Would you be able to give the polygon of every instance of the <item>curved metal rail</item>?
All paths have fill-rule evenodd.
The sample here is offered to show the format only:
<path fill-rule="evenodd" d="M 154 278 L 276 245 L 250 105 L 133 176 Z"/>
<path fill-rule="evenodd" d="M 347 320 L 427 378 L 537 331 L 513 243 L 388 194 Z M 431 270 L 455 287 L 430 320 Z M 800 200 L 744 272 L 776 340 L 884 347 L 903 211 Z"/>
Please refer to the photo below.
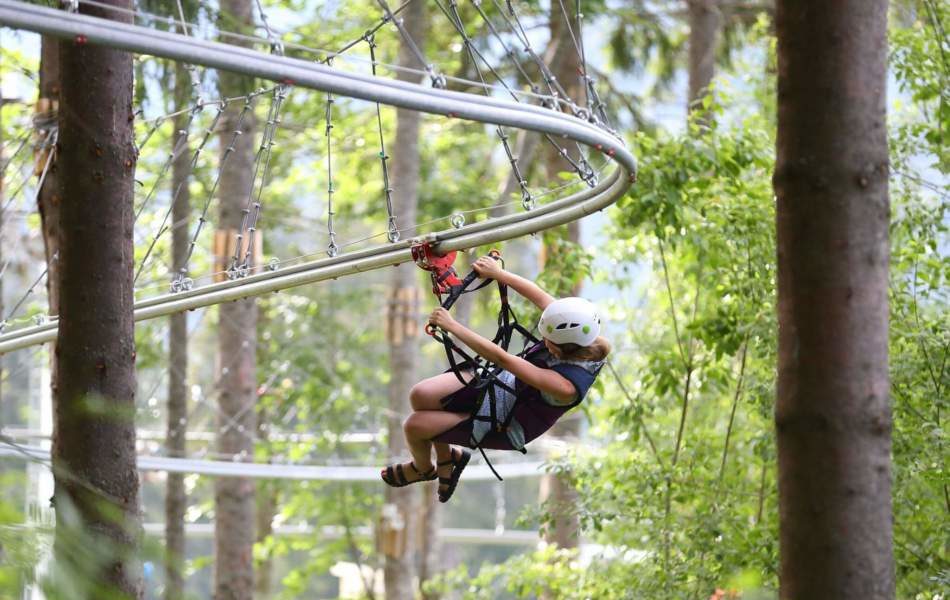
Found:
<path fill-rule="evenodd" d="M 618 166 L 595 187 L 572 195 L 529 212 L 484 221 L 459 229 L 434 233 L 423 237 L 443 251 L 459 250 L 512 239 L 573 221 L 605 208 L 622 196 L 636 179 L 636 160 L 620 139 L 609 132 L 563 112 L 497 98 L 431 88 L 411 83 L 337 70 L 304 60 L 266 54 L 250 49 L 195 38 L 9 0 L 0 0 L 0 24 L 82 43 L 96 44 L 248 75 L 345 96 L 428 113 L 545 133 L 586 144 L 611 158 Z M 253 275 L 237 280 L 212 284 L 181 293 L 168 294 L 136 302 L 134 319 L 138 321 L 389 266 L 411 260 L 410 246 L 417 238 Z M 43 325 L 23 328 L 0 336 L 0 354 L 55 340 L 57 333 L 56 320 Z"/>
<path fill-rule="evenodd" d="M 212 460 L 141 455 L 136 458 L 138 471 L 158 471 L 224 477 L 236 477 L 262 479 L 278 479 L 357 482 L 378 482 L 380 478 L 380 469 L 376 467 L 323 465 L 301 465 Z M 506 478 L 518 478 L 539 477 L 544 474 L 542 461 L 528 461 L 513 463 L 500 463 L 495 465 L 496 470 Z M 51 460 L 49 449 L 36 446 L 0 446 L 0 458 L 12 458 L 47 463 Z M 470 465 L 466 470 L 466 481 L 491 481 L 496 478 L 487 465 Z"/>

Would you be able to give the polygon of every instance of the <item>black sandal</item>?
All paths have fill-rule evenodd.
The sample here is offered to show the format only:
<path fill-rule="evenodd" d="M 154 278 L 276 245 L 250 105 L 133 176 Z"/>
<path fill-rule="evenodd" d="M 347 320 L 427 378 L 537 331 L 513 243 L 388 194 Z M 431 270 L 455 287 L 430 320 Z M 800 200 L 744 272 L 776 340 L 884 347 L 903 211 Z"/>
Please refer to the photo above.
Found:
<path fill-rule="evenodd" d="M 471 453 L 463 449 L 451 448 L 451 455 L 453 457 L 446 461 L 438 462 L 436 467 L 450 465 L 454 465 L 450 478 L 438 477 L 439 483 L 449 486 L 444 490 L 440 489 L 438 493 L 439 501 L 443 503 L 447 502 L 454 493 L 462 473 L 471 458 Z M 460 456 L 457 460 L 455 456 Z M 455 450 L 458 450 L 458 455 Z"/>
<path fill-rule="evenodd" d="M 420 478 L 410 481 L 406 479 L 402 464 L 388 465 L 385 471 L 381 473 L 382 480 L 388 485 L 395 488 L 404 487 L 411 484 L 419 482 L 430 481 L 437 478 L 436 468 L 431 468 L 423 473 L 419 471 L 412 461 L 409 464 L 412 469 Z"/>

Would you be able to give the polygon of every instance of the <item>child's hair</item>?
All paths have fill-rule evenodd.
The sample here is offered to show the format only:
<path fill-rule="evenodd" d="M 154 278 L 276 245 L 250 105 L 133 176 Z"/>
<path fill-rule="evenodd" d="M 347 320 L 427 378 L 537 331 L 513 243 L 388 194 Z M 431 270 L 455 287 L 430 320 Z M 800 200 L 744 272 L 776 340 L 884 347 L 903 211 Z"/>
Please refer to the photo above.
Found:
<path fill-rule="evenodd" d="M 552 342 L 551 344 L 554 348 L 553 354 L 558 358 L 562 360 L 585 361 L 603 361 L 611 351 L 611 346 L 608 340 L 602 336 L 598 336 L 589 346 L 582 346 L 572 343 L 557 344 Z"/>

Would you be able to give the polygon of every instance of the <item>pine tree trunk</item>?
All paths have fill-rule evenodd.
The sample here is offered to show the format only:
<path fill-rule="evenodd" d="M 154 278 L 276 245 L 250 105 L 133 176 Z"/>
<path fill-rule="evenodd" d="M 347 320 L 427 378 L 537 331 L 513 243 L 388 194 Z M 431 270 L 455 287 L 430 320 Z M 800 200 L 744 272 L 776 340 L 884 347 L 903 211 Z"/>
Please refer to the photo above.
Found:
<path fill-rule="evenodd" d="M 256 544 L 264 544 L 273 533 L 273 522 L 279 506 L 279 487 L 276 481 L 263 479 L 257 481 L 256 498 Z M 272 554 L 267 554 L 257 563 L 255 571 L 255 600 L 266 600 L 272 596 L 274 560 Z M 258 409 L 257 436 L 266 445 L 269 455 L 273 455 L 273 449 L 268 439 L 268 425 L 272 420 L 272 411 L 262 404 Z M 259 324 L 263 331 L 264 325 L 263 318 Z M 267 314 L 266 308 L 261 314 Z"/>
<path fill-rule="evenodd" d="M 420 500 L 420 514 L 424 524 L 420 529 L 419 554 L 419 580 L 421 585 L 438 574 L 444 567 L 442 552 L 443 546 L 440 535 L 443 519 L 442 505 L 438 501 L 438 481 L 433 481 L 422 485 L 422 496 Z M 423 600 L 436 600 L 441 597 L 438 593 L 426 593 L 419 591 Z"/>
<path fill-rule="evenodd" d="M 579 30 L 575 15 L 575 0 L 564 0 L 565 11 L 561 11 L 559 6 L 552 7 L 549 25 L 551 33 L 551 46 L 546 54 L 553 73 L 570 97 L 579 102 L 584 99 L 584 90 L 577 76 L 583 65 L 571 38 L 569 24 L 577 36 Z M 549 543 L 555 543 L 562 548 L 573 548 L 579 545 L 579 523 L 573 509 L 578 499 L 569 472 L 557 474 L 550 473 L 543 475 L 539 491 L 539 501 L 548 503 L 554 519 L 544 532 L 544 539 Z M 547 181 L 557 181 L 559 172 L 572 171 L 571 165 L 561 158 L 554 148 L 545 144 L 545 168 Z M 580 421 L 572 415 L 555 425 L 548 434 L 553 438 L 577 439 L 580 432 Z M 568 238 L 575 243 L 580 241 L 580 223 L 575 221 L 567 225 Z M 564 12 L 570 17 L 570 21 L 565 20 Z M 574 293 L 580 293 L 579 287 Z"/>
<path fill-rule="evenodd" d="M 419 350 L 420 302 L 417 267 L 411 263 L 405 263 L 392 270 L 388 311 L 389 359 L 391 377 L 388 388 L 389 415 L 388 419 L 389 441 L 388 453 L 393 460 L 405 460 L 408 454 L 402 431 L 402 420 L 410 410 L 408 395 L 416 380 L 416 359 Z M 418 501 L 420 492 L 417 485 L 398 489 L 387 487 L 385 501 L 394 507 L 403 528 L 399 535 L 404 536 L 405 544 L 396 544 L 395 551 L 386 552 L 384 575 L 386 599 L 399 600 L 416 597 L 413 582 L 416 575 L 415 553 L 418 547 L 417 534 L 424 525 L 420 523 Z M 399 226 L 403 228 L 416 223 L 420 167 L 419 133 L 422 114 L 412 110 L 398 109 L 396 137 L 392 153 L 393 204 Z M 426 3 L 414 2 L 404 12 L 404 26 L 420 49 L 425 47 Z M 399 52 L 399 64 L 418 67 L 418 63 L 404 42 Z M 398 79 L 420 83 L 417 75 L 400 72 Z"/>
<path fill-rule="evenodd" d="M 782 598 L 893 599 L 895 579 L 892 549 L 888 351 L 888 153 L 886 127 L 887 0 L 846 0 L 835 2 L 778 2 L 778 120 L 777 161 L 774 179 L 777 208 L 779 353 L 776 414 L 779 478 L 780 532 L 780 594 Z"/>
<path fill-rule="evenodd" d="M 37 208 L 40 216 L 47 271 L 46 283 L 49 317 L 59 314 L 59 263 L 53 258 L 58 255 L 59 245 L 60 201 L 57 182 L 56 148 L 49 148 L 53 154 L 50 158 L 44 153 L 39 153 L 35 158 L 35 174 L 39 179 L 47 160 L 50 160 L 49 167 L 37 195 Z M 41 39 L 41 54 L 39 72 L 38 99 L 35 109 L 35 140 L 41 140 L 45 134 L 42 125 L 51 122 L 55 124 L 58 120 L 57 112 L 59 104 L 60 90 L 59 59 L 59 40 L 44 35 Z M 49 358 L 51 396 L 55 397 L 58 379 L 55 341 L 48 346 Z"/>
<path fill-rule="evenodd" d="M 688 63 L 689 93 L 688 99 L 690 112 L 699 112 L 701 118 L 707 118 L 700 102 L 707 93 L 715 73 L 715 66 L 720 27 L 720 17 L 719 0 L 688 0 L 689 25 L 690 27 L 688 45 L 689 52 Z"/>
<path fill-rule="evenodd" d="M 237 460 L 251 461 L 253 457 L 253 438 L 256 427 L 256 338 L 257 306 L 254 298 L 221 304 L 219 310 L 218 439 L 218 452 L 225 457 L 238 456 Z M 218 478 L 215 482 L 215 600 L 251 600 L 254 591 L 253 546 L 255 539 L 255 484 L 250 478 Z M 243 123 L 243 135 L 238 136 L 234 151 L 222 168 L 218 199 L 220 212 L 218 226 L 231 239 L 240 228 L 242 216 L 252 185 L 256 140 L 254 119 L 249 113 Z M 249 28 L 253 20 L 253 3 L 248 0 L 226 0 L 221 2 L 222 13 L 229 15 L 228 29 Z M 222 97 L 240 96 L 254 90 L 254 81 L 246 77 L 219 71 L 219 90 Z M 221 147 L 223 153 L 237 124 L 242 103 L 231 103 L 221 120 Z"/>
<path fill-rule="evenodd" d="M 273 521 L 278 509 L 278 488 L 272 480 L 262 480 L 258 483 L 257 492 L 257 510 L 256 514 L 257 530 L 257 543 L 263 543 L 273 534 Z M 273 559 L 269 555 L 259 564 L 255 574 L 255 600 L 266 600 L 271 597 L 273 573 Z"/>
<path fill-rule="evenodd" d="M 188 364 L 188 348 L 187 313 L 175 313 L 169 317 L 169 379 L 166 447 L 169 456 L 182 457 L 186 455 L 187 411 L 189 395 L 187 382 Z M 184 580 L 183 569 L 186 552 L 184 520 L 187 503 L 183 474 L 168 472 L 166 484 L 165 515 L 165 569 L 166 573 L 165 600 L 181 600 L 184 596 Z M 189 187 L 190 177 L 190 148 L 187 142 L 178 147 L 180 133 L 172 138 L 172 149 L 178 148 L 178 155 L 173 161 L 170 193 L 175 200 L 172 209 L 172 269 L 175 274 L 183 267 L 189 243 L 190 199 Z M 183 63 L 176 63 L 175 74 L 174 105 L 178 107 L 187 105 L 191 96 L 190 73 Z M 188 114 L 181 114 L 174 119 L 174 131 L 181 132 L 188 125 Z"/>
<path fill-rule="evenodd" d="M 52 258 L 57 255 L 59 247 L 60 200 L 57 182 L 57 169 L 55 152 L 38 195 L 38 210 L 40 215 L 48 274 L 46 280 L 50 317 L 59 313 L 58 263 Z M 59 52 L 60 42 L 55 38 L 44 36 L 41 40 L 41 57 L 39 73 L 39 96 L 36 107 L 36 115 L 41 123 L 56 119 L 60 98 L 60 64 Z M 38 178 L 47 160 L 45 153 L 36 157 L 36 173 Z M 55 395 L 56 381 L 55 359 L 52 359 L 52 385 Z M 38 129 L 36 139 L 42 139 L 43 131 Z M 51 355 L 56 356 L 52 350 Z"/>
<path fill-rule="evenodd" d="M 132 83 L 132 55 L 98 46 L 63 43 L 60 48 L 61 102 L 68 110 L 59 111 L 59 157 L 61 212 L 59 275 L 61 305 L 56 353 L 59 370 L 54 409 L 56 426 L 52 455 L 55 483 L 56 530 L 54 551 L 57 574 L 76 576 L 90 588 L 82 589 L 73 579 L 68 592 L 71 598 L 142 597 L 142 574 L 134 559 L 141 536 L 138 475 L 136 469 L 134 413 L 135 377 L 132 276 L 133 262 L 133 193 L 136 152 L 133 136 Z M 125 15 L 84 5 L 82 12 L 103 18 L 130 21 Z M 109 2 L 128 10 L 129 1 Z"/>

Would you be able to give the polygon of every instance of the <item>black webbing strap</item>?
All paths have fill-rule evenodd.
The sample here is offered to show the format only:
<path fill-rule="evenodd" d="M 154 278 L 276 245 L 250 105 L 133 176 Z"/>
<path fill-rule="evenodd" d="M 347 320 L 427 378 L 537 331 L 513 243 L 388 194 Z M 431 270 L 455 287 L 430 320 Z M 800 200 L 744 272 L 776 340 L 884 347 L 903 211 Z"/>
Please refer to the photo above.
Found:
<path fill-rule="evenodd" d="M 474 420 L 489 422 L 491 431 L 506 433 L 514 417 L 518 402 L 517 390 L 499 379 L 499 374 L 504 370 L 479 356 L 474 357 L 455 344 L 449 335 L 433 327 L 431 333 L 432 337 L 441 343 L 444 347 L 451 371 L 464 386 L 480 390 L 481 397 L 470 417 Z M 492 341 L 507 352 L 514 333 L 518 333 L 524 337 L 525 342 L 518 356 L 523 357 L 540 342 L 530 331 L 519 323 L 515 314 L 509 303 L 508 286 L 499 282 L 498 287 L 501 306 L 497 319 L 498 326 Z M 440 303 L 443 308 L 450 309 L 463 294 L 480 290 L 490 284 L 492 280 L 487 279 L 474 288 L 468 288 L 479 276 L 473 271 L 462 280 L 461 285 L 453 286 L 444 301 L 440 298 Z M 514 398 L 511 408 L 503 421 L 498 419 L 496 386 L 509 392 Z M 503 480 L 491 463 L 480 442 L 474 445 L 480 452 L 485 462 L 499 481 Z M 489 416 L 482 416 L 478 414 L 484 402 L 489 402 Z M 462 372 L 471 368 L 473 377 L 466 382 Z M 526 448 L 519 448 L 520 453 L 527 453 Z"/>

